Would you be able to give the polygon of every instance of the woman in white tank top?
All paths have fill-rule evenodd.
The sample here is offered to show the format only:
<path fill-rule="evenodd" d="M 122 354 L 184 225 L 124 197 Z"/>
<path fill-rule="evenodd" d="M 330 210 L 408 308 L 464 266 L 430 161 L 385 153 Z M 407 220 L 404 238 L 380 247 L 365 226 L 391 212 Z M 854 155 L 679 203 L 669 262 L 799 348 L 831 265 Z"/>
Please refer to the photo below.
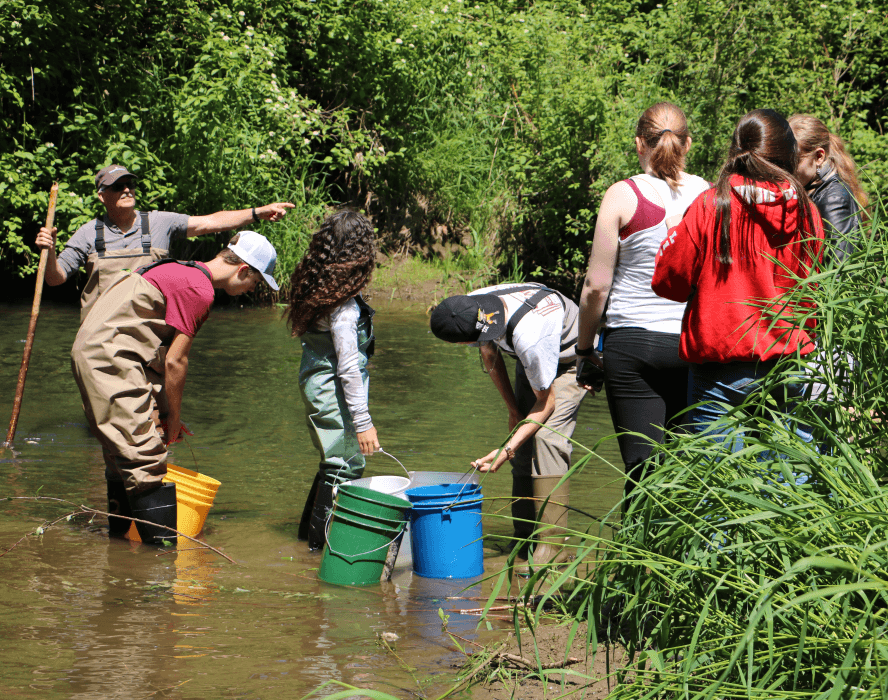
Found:
<path fill-rule="evenodd" d="M 686 155 L 692 142 L 683 110 L 669 103 L 657 103 L 644 112 L 636 128 L 636 148 L 643 173 L 610 186 L 603 198 L 596 225 L 589 265 L 580 301 L 580 321 L 577 351 L 581 362 L 598 362 L 592 353 L 595 334 L 601 326 L 605 389 L 626 472 L 624 513 L 633 487 L 643 477 L 652 442 L 662 442 L 664 427 L 687 406 L 687 364 L 678 357 L 678 345 L 685 305 L 658 297 L 651 289 L 656 254 L 669 229 L 677 225 L 694 199 L 710 186 L 705 180 L 684 172 Z M 591 383 L 583 378 L 578 367 L 578 382 L 594 393 Z"/>

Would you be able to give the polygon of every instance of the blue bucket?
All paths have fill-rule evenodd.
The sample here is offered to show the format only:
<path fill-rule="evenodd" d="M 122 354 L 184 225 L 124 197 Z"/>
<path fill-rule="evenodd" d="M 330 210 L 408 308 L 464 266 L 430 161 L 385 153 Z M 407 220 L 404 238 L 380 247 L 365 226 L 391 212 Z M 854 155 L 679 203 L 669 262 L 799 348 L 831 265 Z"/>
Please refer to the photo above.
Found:
<path fill-rule="evenodd" d="M 483 574 L 482 520 L 481 515 L 482 497 L 479 489 L 464 489 L 467 484 L 443 484 L 409 489 L 405 494 L 413 505 L 410 511 L 411 546 L 414 572 L 423 577 L 444 579 L 455 578 L 471 578 Z"/>

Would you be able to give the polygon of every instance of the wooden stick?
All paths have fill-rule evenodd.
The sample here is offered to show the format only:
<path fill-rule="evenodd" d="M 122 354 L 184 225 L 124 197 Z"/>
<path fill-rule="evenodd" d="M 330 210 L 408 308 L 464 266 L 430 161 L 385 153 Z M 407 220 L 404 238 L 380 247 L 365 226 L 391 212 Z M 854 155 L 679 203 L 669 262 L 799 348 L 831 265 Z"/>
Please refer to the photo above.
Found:
<path fill-rule="evenodd" d="M 43 249 L 40 255 L 34 297 L 22 362 L 19 373 L 17 386 L 11 419 L 4 447 L 11 447 L 16 430 L 24 391 L 24 387 L 33 346 L 43 287 L 48 257 L 48 249 Z M 54 183 L 51 188 L 46 223 L 46 228 L 52 228 L 58 191 L 58 183 Z"/>

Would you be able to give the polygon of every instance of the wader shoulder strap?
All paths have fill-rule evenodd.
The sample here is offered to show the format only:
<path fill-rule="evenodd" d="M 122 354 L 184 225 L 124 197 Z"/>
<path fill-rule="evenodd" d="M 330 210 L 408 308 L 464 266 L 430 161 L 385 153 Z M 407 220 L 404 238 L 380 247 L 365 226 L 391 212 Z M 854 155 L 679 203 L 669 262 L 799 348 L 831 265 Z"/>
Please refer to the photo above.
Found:
<path fill-rule="evenodd" d="M 150 255 L 151 251 L 151 241 L 148 212 L 140 212 L 141 225 L 140 225 L 142 249 L 145 256 Z M 100 217 L 96 219 L 95 230 L 95 245 L 97 254 L 100 258 L 104 257 L 106 250 L 106 245 L 104 237 L 104 226 L 103 219 Z"/>
<path fill-rule="evenodd" d="M 506 334 L 506 339 L 509 346 L 514 348 L 513 338 L 514 330 L 525 315 L 535 308 L 543 299 L 552 294 L 555 294 L 559 301 L 563 305 L 561 298 L 556 291 L 541 285 L 524 285 L 488 292 L 492 295 L 497 296 L 503 296 L 517 292 L 536 290 L 536 293 L 522 301 L 522 305 L 512 316 L 507 323 Z M 562 347 L 563 351 L 567 347 Z"/>
<path fill-rule="evenodd" d="M 145 256 L 150 255 L 151 251 L 151 240 L 149 218 L 148 212 L 140 211 L 141 225 L 141 238 L 143 253 Z"/>
<path fill-rule="evenodd" d="M 95 225 L 95 246 L 98 257 L 104 257 L 105 251 L 106 249 L 104 237 L 104 225 L 102 217 L 97 217 Z"/>
<path fill-rule="evenodd" d="M 179 261 L 172 259 L 165 259 L 142 266 L 136 269 L 135 272 L 140 275 L 143 275 L 150 270 L 162 265 L 174 263 L 194 268 L 202 272 L 209 280 L 212 284 L 213 280 L 210 273 L 200 265 L 193 261 Z"/>

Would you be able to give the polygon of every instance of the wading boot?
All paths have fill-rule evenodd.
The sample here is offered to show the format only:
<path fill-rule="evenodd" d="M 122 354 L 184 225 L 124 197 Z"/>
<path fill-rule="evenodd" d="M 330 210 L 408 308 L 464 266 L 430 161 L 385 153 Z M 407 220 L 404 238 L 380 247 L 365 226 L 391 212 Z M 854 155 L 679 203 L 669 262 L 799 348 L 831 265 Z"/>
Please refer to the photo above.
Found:
<path fill-rule="evenodd" d="M 317 471 L 305 502 L 303 511 L 298 528 L 297 539 L 301 541 L 306 541 L 309 537 L 310 520 L 318 488 L 321 478 L 321 473 Z"/>
<path fill-rule="evenodd" d="M 331 474 L 324 475 L 319 481 L 308 528 L 308 545 L 309 551 L 317 551 L 323 548 L 326 542 L 326 530 L 328 517 L 333 505 L 333 488 L 336 478 Z"/>
<path fill-rule="evenodd" d="M 513 522 L 513 532 L 518 559 L 527 560 L 530 542 L 528 540 L 533 534 L 536 517 L 534 502 L 530 499 L 534 496 L 533 485 L 533 476 L 521 476 L 513 474 L 511 511 Z"/>
<path fill-rule="evenodd" d="M 569 479 L 556 487 L 562 476 L 533 476 L 533 484 L 538 526 L 537 542 L 529 559 L 529 563 L 536 566 L 563 563 L 569 559 L 569 555 L 564 546 L 567 540 L 566 534 L 570 487 Z M 546 498 L 550 499 L 543 507 Z"/>
<path fill-rule="evenodd" d="M 107 490 L 108 512 L 109 536 L 114 537 L 123 537 L 130 529 L 132 521 L 126 519 L 112 516 L 116 515 L 132 517 L 132 513 L 127 495 L 125 486 L 123 481 L 107 481 Z"/>
<path fill-rule="evenodd" d="M 143 543 L 159 545 L 165 540 L 175 544 L 178 536 L 175 530 L 177 526 L 177 511 L 176 488 L 175 483 L 170 482 L 152 490 L 129 498 L 133 517 L 142 520 L 148 521 L 148 524 L 136 522 L 136 526 L 140 537 Z"/>

